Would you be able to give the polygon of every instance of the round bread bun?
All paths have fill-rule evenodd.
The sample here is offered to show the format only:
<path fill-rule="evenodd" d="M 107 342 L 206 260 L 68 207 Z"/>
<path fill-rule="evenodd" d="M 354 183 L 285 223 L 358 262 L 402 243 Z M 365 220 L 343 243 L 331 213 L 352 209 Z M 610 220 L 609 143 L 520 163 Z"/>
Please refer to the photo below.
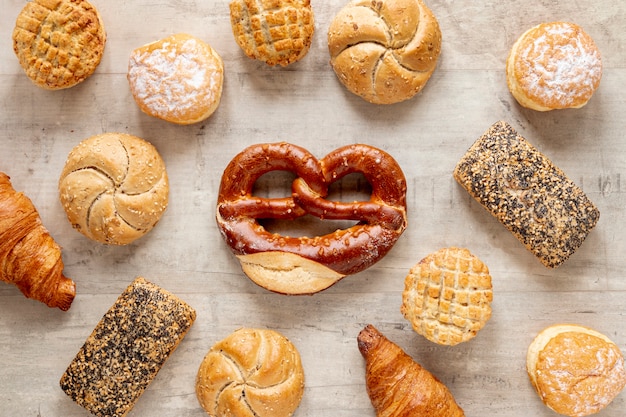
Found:
<path fill-rule="evenodd" d="M 602 74 L 602 60 L 597 47 L 592 38 L 576 24 L 565 22 L 552 22 L 538 25 L 526 31 L 513 45 L 506 63 L 506 77 L 509 90 L 521 106 L 538 111 L 547 111 L 555 109 L 579 108 L 585 105 L 599 86 Z"/>
<path fill-rule="evenodd" d="M 210 45 L 199 39 L 187 34 L 179 33 L 143 46 L 132 51 L 130 56 L 127 76 L 131 92 L 139 108 L 148 115 L 181 125 L 193 124 L 205 120 L 215 112 L 219 105 L 223 88 L 224 72 L 222 59 Z"/>
<path fill-rule="evenodd" d="M 300 60 L 307 54 L 310 48 L 314 31 L 314 14 L 309 0 L 275 0 L 268 2 L 252 2 L 248 0 L 232 0 L 229 5 L 231 25 L 235 40 L 247 57 L 258 60 L 272 66 L 279 65 L 284 67 Z"/>
<path fill-rule="evenodd" d="M 15 27 L 12 35 L 14 51 L 23 69 L 34 84 L 45 89 L 54 90 L 69 88 L 83 81 L 93 74 L 100 62 L 104 52 L 106 36 L 102 19 L 97 9 L 85 0 L 36 0 L 27 2 L 17 18 Z"/>
<path fill-rule="evenodd" d="M 540 332 L 529 346 L 527 356 L 527 370 L 531 383 L 544 403 L 557 413 L 568 416 L 586 416 L 601 411 L 621 392 L 626 384 L 626 374 L 623 355 L 618 346 L 604 335 L 592 329 L 580 325 L 558 324 L 549 327 Z"/>
<path fill-rule="evenodd" d="M 401 311 L 405 318 L 410 321 L 414 330 L 432 342 L 443 345 L 452 345 L 471 340 L 484 326 L 491 316 L 491 303 L 493 298 L 491 277 L 487 266 L 468 250 L 463 248 L 450 247 L 441 249 L 427 256 L 415 265 L 405 279 L 405 288 L 403 292 Z"/>
<path fill-rule="evenodd" d="M 328 30 L 328 44 L 332 66 L 340 82 L 351 92 L 374 104 L 391 104 L 410 99 L 424 87 L 435 69 L 441 48 L 441 32 L 437 21 L 431 10 L 420 0 L 353 0 L 337 13 Z"/>
<path fill-rule="evenodd" d="M 59 184 L 60 200 L 70 222 L 74 228 L 89 238 L 102 243 L 118 245 L 126 245 L 145 235 L 157 224 L 167 207 L 169 190 L 168 179 L 163 160 L 153 145 L 138 137 L 122 133 L 106 133 L 88 138 L 80 143 L 70 152 L 60 177 Z"/>
<path fill-rule="evenodd" d="M 294 345 L 284 335 L 272 330 L 248 328 L 243 328 L 236 331 L 212 347 L 204 358 L 199 368 L 196 380 L 196 395 L 203 409 L 212 417 L 287 417 L 292 415 L 300 403 L 304 392 L 304 373 L 299 353 Z"/>

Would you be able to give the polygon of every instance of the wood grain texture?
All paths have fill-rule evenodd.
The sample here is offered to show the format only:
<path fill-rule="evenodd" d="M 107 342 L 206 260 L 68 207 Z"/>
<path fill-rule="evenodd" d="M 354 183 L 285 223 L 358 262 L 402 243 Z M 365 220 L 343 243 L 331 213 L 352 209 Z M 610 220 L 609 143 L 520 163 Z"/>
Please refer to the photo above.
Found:
<path fill-rule="evenodd" d="M 301 61 L 285 68 L 271 68 L 246 57 L 236 44 L 230 28 L 227 0 L 93 1 L 103 17 L 108 37 L 103 60 L 93 76 L 72 89 L 51 92 L 35 87 L 23 73 L 12 50 L 11 31 L 25 0 L 6 0 L 0 18 L 0 170 L 8 173 L 15 188 L 31 197 L 52 237 L 62 246 L 66 274 L 77 282 L 77 296 L 69 312 L 63 313 L 26 299 L 13 286 L 0 285 L 0 416 L 85 417 L 89 414 L 70 400 L 59 387 L 60 376 L 103 314 L 136 276 L 143 276 L 179 296 L 198 311 L 194 326 L 137 403 L 130 416 L 204 417 L 194 393 L 195 374 L 209 347 L 241 326 L 271 328 L 287 336 L 301 352 L 306 380 L 305 394 L 295 417 L 357 417 L 375 415 L 365 391 L 364 362 L 355 343 L 359 331 L 370 322 L 448 386 L 467 416 L 553 416 L 534 393 L 524 370 L 527 346 L 541 329 L 558 321 L 593 326 L 626 351 L 626 220 L 626 150 L 625 131 L 626 86 L 626 3 L 606 0 L 429 1 L 444 36 L 439 66 L 422 92 L 407 102 L 382 107 L 367 103 L 344 89 L 330 67 L 326 39 L 328 24 L 345 2 L 312 0 L 316 29 L 310 52 Z M 219 235 L 215 220 L 215 206 L 221 173 L 232 157 L 251 143 L 290 141 L 321 157 L 341 145 L 361 142 L 382 148 L 395 157 L 407 176 L 408 227 L 391 252 L 371 269 L 346 278 L 325 292 L 308 297 L 292 297 L 269 293 L 247 279 Z M 578 251 L 560 268 L 549 271 L 452 179 L 453 167 L 470 145 L 496 120 L 506 120 L 580 186 L 601 211 L 601 220 Z M 80 141 L 92 135 L 112 131 L 130 133 L 154 143 L 164 159 L 170 180 L 170 205 L 159 223 L 150 233 L 127 247 L 111 247 L 92 242 L 70 227 L 59 201 L 56 184 L 68 153 Z M 598 91 L 583 109 L 540 113 L 519 107 L 506 88 L 504 65 L 510 46 L 523 31 L 543 21 L 568 20 L 578 23 L 594 38 L 604 58 L 604 74 Z M 452 347 L 436 346 L 415 333 L 399 311 L 404 278 L 412 266 L 429 253 L 448 245 L 467 247 L 488 265 L 493 279 L 493 317 L 472 341 Z M 206 122 L 180 127 L 144 115 L 133 101 L 126 78 L 129 53 L 136 47 L 183 30 L 208 42 L 224 59 L 225 79 L 221 105 Z M 622 393 L 600 416 L 621 417 L 626 409 L 626 393 Z"/>

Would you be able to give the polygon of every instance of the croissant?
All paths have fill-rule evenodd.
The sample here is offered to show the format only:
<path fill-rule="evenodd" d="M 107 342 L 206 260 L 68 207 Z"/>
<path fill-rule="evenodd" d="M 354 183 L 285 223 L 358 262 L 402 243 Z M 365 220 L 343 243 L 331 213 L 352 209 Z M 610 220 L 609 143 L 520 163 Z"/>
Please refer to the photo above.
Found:
<path fill-rule="evenodd" d="M 0 280 L 16 285 L 26 297 L 40 301 L 51 307 L 57 307 L 64 311 L 69 309 L 75 295 L 75 282 L 61 274 L 64 266 L 61 257 L 61 249 L 42 224 L 39 214 L 30 199 L 13 188 L 9 178 L 5 173 L 0 172 Z"/>
<path fill-rule="evenodd" d="M 366 361 L 366 383 L 367 391 L 378 417 L 464 417 L 464 412 L 457 404 L 447 387 L 429 372 L 417 363 L 398 346 L 389 340 L 372 325 L 368 325 L 359 334 L 357 340 L 359 349 Z"/>

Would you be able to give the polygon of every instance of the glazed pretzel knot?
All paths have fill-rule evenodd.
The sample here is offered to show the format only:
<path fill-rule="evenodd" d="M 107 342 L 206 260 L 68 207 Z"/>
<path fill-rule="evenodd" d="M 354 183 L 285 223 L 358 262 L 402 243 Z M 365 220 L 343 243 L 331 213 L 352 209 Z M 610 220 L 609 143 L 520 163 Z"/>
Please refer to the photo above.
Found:
<path fill-rule="evenodd" d="M 287 143 L 253 144 L 236 156 L 225 169 L 221 182 L 217 206 L 217 222 L 224 239 L 241 263 L 243 271 L 257 284 L 271 291 L 288 294 L 311 294 L 327 288 L 345 276 L 359 272 L 369 267 L 379 260 L 391 249 L 406 227 L 406 180 L 400 167 L 390 155 L 380 149 L 361 144 L 346 146 L 335 150 L 320 160 L 301 147 Z M 309 214 L 321 219 L 357 221 L 356 225 L 321 236 L 307 237 L 290 237 L 267 231 L 256 219 L 294 219 Z M 373 189 L 369 201 L 347 202 L 330 201 L 326 198 L 330 184 L 352 173 L 362 173 Z M 264 174 L 275 170 L 289 171 L 297 175 L 292 185 L 292 196 L 280 198 L 263 198 L 252 195 L 253 185 Z"/>

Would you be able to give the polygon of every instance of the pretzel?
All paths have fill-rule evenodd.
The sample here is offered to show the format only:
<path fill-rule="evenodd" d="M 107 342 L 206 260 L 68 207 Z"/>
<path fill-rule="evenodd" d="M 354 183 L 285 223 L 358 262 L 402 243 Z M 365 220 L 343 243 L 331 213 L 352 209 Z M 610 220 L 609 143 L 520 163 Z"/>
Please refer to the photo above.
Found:
<path fill-rule="evenodd" d="M 326 289 L 344 277 L 365 270 L 386 255 L 406 228 L 406 180 L 401 168 L 391 156 L 382 150 L 363 144 L 350 145 L 335 150 L 319 161 L 303 147 L 282 142 L 278 143 L 252 145 L 234 157 L 224 171 L 219 192 L 216 217 L 223 238 L 239 260 L 245 274 L 258 285 L 274 292 L 286 294 L 312 294 Z M 285 236 L 267 231 L 256 219 L 272 219 L 293 220 L 308 214 L 324 219 L 357 221 L 356 225 L 321 236 L 307 237 Z M 326 199 L 330 184 L 352 173 L 362 173 L 371 186 L 372 192 L 369 201 L 347 202 L 330 201 Z M 275 170 L 289 171 L 297 175 L 292 184 L 292 196 L 280 198 L 265 198 L 252 195 L 253 185 L 262 175 Z"/>

